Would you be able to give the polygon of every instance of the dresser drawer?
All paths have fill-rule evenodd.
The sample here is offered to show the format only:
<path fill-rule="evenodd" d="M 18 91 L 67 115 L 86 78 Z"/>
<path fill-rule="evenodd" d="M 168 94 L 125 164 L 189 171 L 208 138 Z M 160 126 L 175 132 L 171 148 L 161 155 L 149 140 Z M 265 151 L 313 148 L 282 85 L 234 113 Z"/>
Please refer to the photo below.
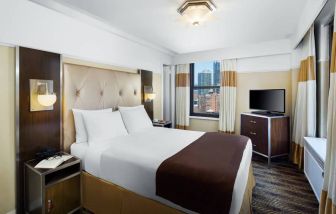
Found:
<path fill-rule="evenodd" d="M 246 115 L 242 115 L 241 118 L 242 116 L 241 120 L 242 128 L 247 128 L 251 130 L 259 130 L 267 129 L 268 123 L 268 119 L 266 118 L 257 117 Z"/>
<path fill-rule="evenodd" d="M 241 134 L 250 138 L 252 142 L 253 148 L 253 150 L 266 155 L 268 154 L 268 119 L 266 118 L 257 117 L 246 115 L 241 115 Z"/>
<path fill-rule="evenodd" d="M 243 132 L 240 134 L 250 138 L 251 142 L 252 142 L 253 150 L 259 150 L 260 144 L 257 142 L 259 142 L 257 136 L 255 132 L 249 131 L 245 131 L 247 132 Z"/>
<path fill-rule="evenodd" d="M 250 138 L 252 142 L 254 152 L 255 151 L 261 153 L 265 155 L 269 154 L 268 153 L 268 137 L 266 133 L 266 135 L 261 131 L 255 131 L 250 130 L 241 134 L 244 135 Z"/>

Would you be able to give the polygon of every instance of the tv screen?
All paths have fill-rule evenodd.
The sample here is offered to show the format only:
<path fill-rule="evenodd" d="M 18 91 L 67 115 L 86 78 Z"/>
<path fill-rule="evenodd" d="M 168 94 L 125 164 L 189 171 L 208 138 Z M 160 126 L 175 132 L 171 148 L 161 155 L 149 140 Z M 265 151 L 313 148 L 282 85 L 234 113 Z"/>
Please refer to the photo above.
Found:
<path fill-rule="evenodd" d="M 273 112 L 285 113 L 285 89 L 272 89 L 268 90 L 250 90 L 250 109 L 262 110 L 266 111 Z"/>

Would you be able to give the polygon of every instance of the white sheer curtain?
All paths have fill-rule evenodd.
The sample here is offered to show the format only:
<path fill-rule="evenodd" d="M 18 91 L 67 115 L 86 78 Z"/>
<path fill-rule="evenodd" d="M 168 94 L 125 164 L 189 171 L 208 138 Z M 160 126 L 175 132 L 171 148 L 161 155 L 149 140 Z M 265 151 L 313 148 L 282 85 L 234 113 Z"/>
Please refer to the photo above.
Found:
<path fill-rule="evenodd" d="M 225 60 L 221 61 L 221 75 L 220 98 L 219 125 L 219 131 L 227 133 L 234 133 L 235 124 L 236 104 L 236 100 L 237 78 L 237 59 L 232 59 L 230 60 Z"/>
<path fill-rule="evenodd" d="M 163 119 L 167 121 L 171 121 L 174 129 L 175 125 L 175 69 L 176 65 L 164 65 L 163 70 Z"/>
<path fill-rule="evenodd" d="M 316 75 L 315 50 L 315 46 L 314 29 L 312 26 L 306 35 L 303 40 L 296 49 L 293 54 L 293 58 L 294 66 L 293 70 L 298 69 L 298 75 L 297 92 L 295 109 L 294 114 L 292 142 L 292 159 L 294 163 L 298 165 L 301 170 L 303 167 L 303 159 L 304 137 L 309 136 L 314 137 L 316 133 Z"/>
<path fill-rule="evenodd" d="M 322 193 L 320 203 L 320 214 L 336 214 L 336 32 L 334 31 L 333 35 L 332 54 L 330 72 L 330 84 L 328 104 L 327 134 L 327 149 L 326 160 L 324 166 L 324 181 Z M 334 21 L 334 26 L 336 26 L 336 18 Z"/>

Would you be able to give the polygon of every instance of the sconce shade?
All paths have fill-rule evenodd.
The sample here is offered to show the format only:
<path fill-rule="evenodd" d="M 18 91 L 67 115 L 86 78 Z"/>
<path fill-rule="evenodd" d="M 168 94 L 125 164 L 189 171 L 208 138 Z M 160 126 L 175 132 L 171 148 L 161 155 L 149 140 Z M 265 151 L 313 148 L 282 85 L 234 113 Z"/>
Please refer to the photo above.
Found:
<path fill-rule="evenodd" d="M 31 79 L 30 80 L 30 111 L 34 112 L 35 111 L 48 111 L 53 110 L 53 106 L 55 103 L 57 99 L 56 93 L 53 92 L 53 80 L 52 80 Z"/>
<path fill-rule="evenodd" d="M 57 97 L 55 94 L 45 94 L 43 95 L 38 95 L 37 98 L 38 102 L 43 106 L 48 107 L 54 105 L 55 101 L 56 103 Z"/>
<path fill-rule="evenodd" d="M 155 99 L 156 95 L 155 93 L 146 93 L 145 96 L 145 100 L 147 101 L 151 101 Z"/>
<path fill-rule="evenodd" d="M 144 102 L 150 102 L 155 99 L 156 95 L 153 91 L 153 87 L 151 86 L 144 86 Z"/>

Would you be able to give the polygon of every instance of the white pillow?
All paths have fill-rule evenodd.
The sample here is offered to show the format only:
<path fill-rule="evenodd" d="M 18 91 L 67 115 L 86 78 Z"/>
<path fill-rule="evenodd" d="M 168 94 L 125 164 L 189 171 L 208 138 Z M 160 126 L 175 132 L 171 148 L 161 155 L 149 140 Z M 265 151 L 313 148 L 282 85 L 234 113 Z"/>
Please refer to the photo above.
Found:
<path fill-rule="evenodd" d="M 117 112 L 88 112 L 82 113 L 87 131 L 89 145 L 91 145 L 111 139 L 115 138 L 115 137 L 128 135 L 127 131 L 124 125 L 123 121 L 121 117 L 120 112 L 116 111 Z"/>
<path fill-rule="evenodd" d="M 86 110 L 76 109 L 72 109 L 74 117 L 75 128 L 76 134 L 76 143 L 79 143 L 88 142 L 87 132 L 85 126 L 82 114 L 84 112 L 112 112 L 112 108 L 107 108 L 109 109 L 93 110 Z"/>
<path fill-rule="evenodd" d="M 119 107 L 120 112 L 126 128 L 128 132 L 130 134 L 141 130 L 149 127 L 153 127 L 152 122 L 149 117 L 146 111 L 145 110 L 143 105 L 139 105 L 141 106 L 131 107 Z"/>

